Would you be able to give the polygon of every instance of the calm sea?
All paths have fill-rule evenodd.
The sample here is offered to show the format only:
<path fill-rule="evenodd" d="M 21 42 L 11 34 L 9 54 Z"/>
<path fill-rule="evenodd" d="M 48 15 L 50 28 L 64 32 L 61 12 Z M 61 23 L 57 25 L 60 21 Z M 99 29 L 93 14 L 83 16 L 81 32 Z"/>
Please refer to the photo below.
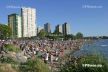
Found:
<path fill-rule="evenodd" d="M 85 55 L 96 54 L 100 54 L 105 57 L 108 58 L 108 39 L 103 39 L 101 40 L 97 40 L 90 44 L 86 43 L 84 44 L 82 48 L 78 51 L 76 51 L 73 55 L 78 57 L 79 56 Z"/>

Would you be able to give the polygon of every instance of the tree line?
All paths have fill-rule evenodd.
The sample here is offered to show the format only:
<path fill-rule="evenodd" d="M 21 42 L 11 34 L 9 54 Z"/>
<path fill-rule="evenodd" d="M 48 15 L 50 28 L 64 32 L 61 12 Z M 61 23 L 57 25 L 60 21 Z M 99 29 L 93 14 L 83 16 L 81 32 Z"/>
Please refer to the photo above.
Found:
<path fill-rule="evenodd" d="M 43 29 L 36 35 L 42 39 L 45 38 L 54 39 L 52 40 L 57 40 L 61 38 L 63 38 L 65 40 L 72 39 L 70 40 L 77 39 L 82 39 L 83 38 L 83 34 L 80 32 L 76 33 L 76 35 L 70 34 L 64 35 L 61 33 L 57 31 L 55 31 L 52 33 L 48 33 Z"/>

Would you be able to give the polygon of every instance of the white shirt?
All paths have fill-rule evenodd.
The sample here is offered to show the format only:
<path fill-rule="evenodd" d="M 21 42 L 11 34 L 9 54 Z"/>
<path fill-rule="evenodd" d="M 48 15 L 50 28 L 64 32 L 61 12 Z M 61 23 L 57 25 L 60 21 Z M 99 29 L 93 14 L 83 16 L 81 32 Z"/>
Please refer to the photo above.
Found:
<path fill-rule="evenodd" d="M 45 61 L 46 60 L 48 60 L 49 53 L 46 53 Z"/>

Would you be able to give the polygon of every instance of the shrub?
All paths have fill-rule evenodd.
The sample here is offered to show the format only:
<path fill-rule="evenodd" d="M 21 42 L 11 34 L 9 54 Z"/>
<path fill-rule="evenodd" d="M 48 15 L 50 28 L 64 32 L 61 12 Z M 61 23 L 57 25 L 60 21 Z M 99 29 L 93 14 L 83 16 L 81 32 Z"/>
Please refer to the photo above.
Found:
<path fill-rule="evenodd" d="M 19 52 L 20 50 L 20 48 L 19 48 L 14 45 L 10 44 L 6 44 L 5 47 L 6 51 Z"/>
<path fill-rule="evenodd" d="M 14 61 L 12 58 L 4 56 L 3 55 L 0 59 L 0 63 L 8 63 L 13 64 L 17 64 L 19 62 Z"/>
<path fill-rule="evenodd" d="M 25 63 L 22 63 L 19 68 L 21 72 L 50 72 L 50 69 L 49 71 L 48 64 L 47 66 L 44 62 L 39 59 L 34 59 L 36 60 L 29 60 Z"/>
<path fill-rule="evenodd" d="M 84 57 L 78 59 L 80 60 L 76 60 L 73 62 L 75 63 L 71 63 L 67 62 L 62 68 L 61 66 L 61 72 L 108 72 L 108 61 L 103 57 L 95 55 L 91 55 L 87 56 Z M 103 66 L 101 67 L 85 67 L 81 65 L 83 64 L 93 64 L 91 65 L 96 64 L 94 65 L 100 64 Z M 76 61 L 76 64 L 75 62 Z"/>

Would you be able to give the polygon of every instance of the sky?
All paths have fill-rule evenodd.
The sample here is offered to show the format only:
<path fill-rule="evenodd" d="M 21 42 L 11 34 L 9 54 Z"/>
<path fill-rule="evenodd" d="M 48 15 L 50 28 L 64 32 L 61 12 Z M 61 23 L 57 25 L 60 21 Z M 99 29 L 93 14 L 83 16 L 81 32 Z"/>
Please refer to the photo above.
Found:
<path fill-rule="evenodd" d="M 36 8 L 36 22 L 37 26 L 44 26 L 44 24 L 48 22 L 49 23 L 51 24 L 51 30 L 54 31 L 56 25 L 59 24 L 64 24 L 62 23 L 67 22 L 69 25 L 70 23 L 71 33 L 75 35 L 77 32 L 81 32 L 85 35 L 83 36 L 102 36 L 100 35 L 108 36 L 108 4 L 108 0 L 4 0 L 0 1 L 0 23 L 8 24 L 8 15 L 13 13 L 17 13 L 20 14 L 20 9 L 22 6 L 27 7 L 31 7 Z"/>

